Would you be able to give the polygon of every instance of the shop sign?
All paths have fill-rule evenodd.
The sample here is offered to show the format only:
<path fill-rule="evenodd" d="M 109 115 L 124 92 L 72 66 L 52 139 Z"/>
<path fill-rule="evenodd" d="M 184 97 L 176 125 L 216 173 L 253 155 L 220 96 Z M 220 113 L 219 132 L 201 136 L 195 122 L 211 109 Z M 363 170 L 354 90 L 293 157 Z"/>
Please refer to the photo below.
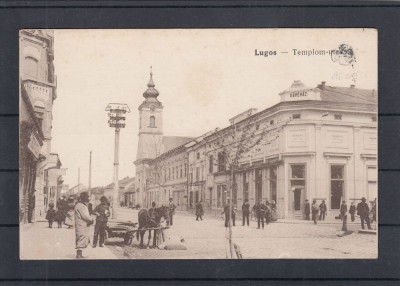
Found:
<path fill-rule="evenodd" d="M 39 157 L 39 156 L 41 148 L 40 144 L 36 138 L 33 133 L 32 133 L 30 137 L 30 140 L 27 147 L 35 157 L 37 160 Z"/>

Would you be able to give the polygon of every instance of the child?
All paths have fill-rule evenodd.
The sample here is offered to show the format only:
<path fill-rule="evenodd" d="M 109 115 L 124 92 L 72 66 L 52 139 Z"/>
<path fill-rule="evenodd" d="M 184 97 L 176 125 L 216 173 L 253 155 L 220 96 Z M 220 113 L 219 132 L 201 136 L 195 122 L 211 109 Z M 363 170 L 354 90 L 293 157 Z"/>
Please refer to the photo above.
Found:
<path fill-rule="evenodd" d="M 52 225 L 56 215 L 56 211 L 54 209 L 54 203 L 50 202 L 49 205 L 49 210 L 47 211 L 46 218 L 47 219 L 49 224 L 49 228 L 52 228 Z"/>

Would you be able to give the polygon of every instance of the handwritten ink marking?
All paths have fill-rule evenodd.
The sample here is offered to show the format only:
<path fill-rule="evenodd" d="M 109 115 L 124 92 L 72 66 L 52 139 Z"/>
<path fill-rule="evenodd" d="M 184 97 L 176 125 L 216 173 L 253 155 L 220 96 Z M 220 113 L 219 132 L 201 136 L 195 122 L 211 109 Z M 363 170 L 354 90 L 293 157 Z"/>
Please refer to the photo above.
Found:
<path fill-rule="evenodd" d="M 332 61 L 341 65 L 347 66 L 350 65 L 353 67 L 353 65 L 356 61 L 356 57 L 354 51 L 352 47 L 346 44 L 340 44 L 338 48 L 331 53 L 331 57 Z"/>

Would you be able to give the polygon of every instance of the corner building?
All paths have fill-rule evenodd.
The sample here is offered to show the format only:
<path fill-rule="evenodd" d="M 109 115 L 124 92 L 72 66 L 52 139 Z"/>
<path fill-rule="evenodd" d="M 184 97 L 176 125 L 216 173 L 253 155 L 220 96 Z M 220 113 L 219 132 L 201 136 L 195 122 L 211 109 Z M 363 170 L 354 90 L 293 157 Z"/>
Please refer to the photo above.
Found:
<path fill-rule="evenodd" d="M 221 139 L 220 134 L 230 128 L 241 125 L 250 124 L 260 132 L 266 130 L 266 137 L 270 143 L 254 147 L 247 156 L 243 156 L 235 170 L 235 186 L 232 191 L 233 201 L 240 211 L 243 200 L 248 199 L 252 207 L 259 200 L 277 201 L 278 218 L 303 218 L 305 200 L 325 201 L 332 216 L 338 213 L 341 201 L 345 200 L 348 204 L 353 201 L 357 204 L 363 196 L 370 202 L 377 198 L 377 92 L 373 90 L 359 89 L 354 86 L 346 87 L 332 87 L 323 82 L 315 88 L 308 87 L 296 80 L 289 88 L 279 94 L 281 102 L 259 112 L 252 108 L 230 119 L 231 125 L 223 129 L 207 133 L 178 147 L 187 154 L 188 173 L 187 178 L 187 208 L 193 207 L 201 199 L 208 210 L 220 210 L 228 200 L 229 189 L 229 171 L 224 164 L 223 156 L 213 142 Z M 175 161 L 173 156 L 168 159 Z"/>

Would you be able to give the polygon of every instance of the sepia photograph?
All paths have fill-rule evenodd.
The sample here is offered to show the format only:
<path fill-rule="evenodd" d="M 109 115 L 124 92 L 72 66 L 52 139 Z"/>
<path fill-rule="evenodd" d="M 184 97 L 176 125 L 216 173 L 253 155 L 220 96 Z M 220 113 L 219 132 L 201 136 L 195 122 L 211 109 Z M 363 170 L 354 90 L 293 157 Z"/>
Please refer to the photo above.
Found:
<path fill-rule="evenodd" d="M 21 260 L 182 259 L 378 259 L 378 121 L 378 31 L 374 29 L 263 29 L 24 29 L 19 31 L 19 215 Z"/>

